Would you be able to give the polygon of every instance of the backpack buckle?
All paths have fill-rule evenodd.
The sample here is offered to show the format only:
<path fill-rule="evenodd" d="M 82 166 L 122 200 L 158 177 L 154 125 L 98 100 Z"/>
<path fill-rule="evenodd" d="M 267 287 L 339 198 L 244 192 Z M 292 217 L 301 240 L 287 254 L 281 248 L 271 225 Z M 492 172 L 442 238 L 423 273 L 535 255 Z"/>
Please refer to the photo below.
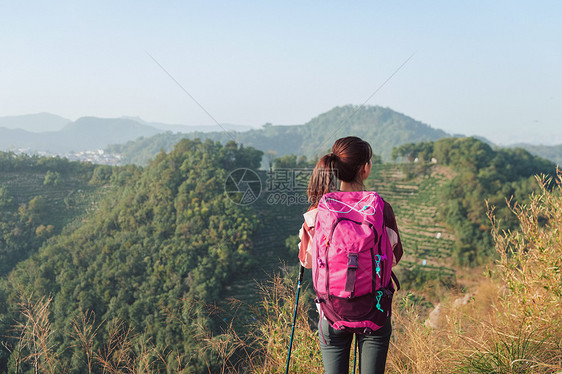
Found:
<path fill-rule="evenodd" d="M 348 269 L 357 269 L 358 267 L 358 254 L 354 253 L 350 253 L 352 254 L 348 254 L 348 261 L 347 265 Z"/>

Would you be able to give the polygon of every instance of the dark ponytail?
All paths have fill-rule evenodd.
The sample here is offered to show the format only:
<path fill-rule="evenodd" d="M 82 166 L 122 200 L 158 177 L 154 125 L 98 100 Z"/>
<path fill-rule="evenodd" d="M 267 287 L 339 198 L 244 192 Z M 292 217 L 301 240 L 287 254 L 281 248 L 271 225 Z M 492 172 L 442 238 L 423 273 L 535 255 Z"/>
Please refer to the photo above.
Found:
<path fill-rule="evenodd" d="M 359 177 L 359 171 L 361 167 L 370 162 L 372 155 L 372 151 L 371 146 L 360 138 L 351 136 L 339 139 L 333 145 L 331 153 L 323 156 L 318 162 L 313 171 L 307 190 L 308 199 L 311 204 L 310 208 L 316 208 L 321 197 L 325 194 L 337 189 L 337 180 L 353 183 L 353 182 L 362 183 Z"/>

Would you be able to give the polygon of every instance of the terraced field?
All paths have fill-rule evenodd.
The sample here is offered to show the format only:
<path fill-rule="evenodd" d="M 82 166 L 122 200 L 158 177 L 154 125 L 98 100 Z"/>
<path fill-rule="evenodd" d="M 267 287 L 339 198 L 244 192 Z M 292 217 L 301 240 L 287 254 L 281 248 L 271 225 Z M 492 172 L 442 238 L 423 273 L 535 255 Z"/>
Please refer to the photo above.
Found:
<path fill-rule="evenodd" d="M 367 182 L 367 188 L 375 190 L 393 206 L 397 220 L 405 253 L 400 266 L 410 267 L 416 264 L 423 266 L 428 270 L 436 270 L 448 273 L 452 273 L 450 256 L 454 240 L 453 233 L 437 220 L 437 213 L 440 202 L 438 196 L 438 188 L 447 180 L 446 171 L 436 166 L 430 167 L 425 175 L 420 176 L 407 180 L 399 165 L 392 164 L 376 165 L 376 170 Z"/>
<path fill-rule="evenodd" d="M 296 250 L 291 254 L 285 243 L 287 238 L 292 235 L 296 235 L 303 221 L 302 215 L 309 205 L 287 203 L 278 192 L 263 191 L 256 202 L 252 203 L 260 222 L 260 227 L 252 239 L 253 250 L 256 264 L 251 272 L 236 275 L 231 284 L 225 291 L 225 298 L 235 298 L 249 304 L 256 301 L 259 288 L 258 284 L 265 282 L 272 277 L 275 272 L 279 272 L 282 266 L 286 265 L 290 266 L 298 264 Z M 262 173 L 261 177 L 266 176 Z"/>
<path fill-rule="evenodd" d="M 32 171 L 26 172 L 12 172 L 0 171 L 0 186 L 5 186 L 10 196 L 14 199 L 13 204 L 18 205 L 27 204 L 31 200 L 37 196 L 41 196 L 45 198 L 47 207 L 49 214 L 49 224 L 52 224 L 57 232 L 74 221 L 77 217 L 95 209 L 96 203 L 102 199 L 105 189 L 102 187 L 88 185 L 86 182 L 74 177 L 68 177 L 61 175 L 60 180 L 56 185 L 45 185 L 43 182 L 45 177 L 45 173 Z"/>

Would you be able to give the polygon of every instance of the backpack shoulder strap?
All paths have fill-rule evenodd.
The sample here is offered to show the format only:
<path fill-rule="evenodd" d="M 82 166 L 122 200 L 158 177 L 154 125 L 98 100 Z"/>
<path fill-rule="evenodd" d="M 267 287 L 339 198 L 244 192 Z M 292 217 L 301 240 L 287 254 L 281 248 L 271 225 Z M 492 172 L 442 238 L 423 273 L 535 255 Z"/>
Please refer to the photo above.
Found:
<path fill-rule="evenodd" d="M 396 288 L 395 291 L 401 290 L 400 289 L 400 283 L 397 277 L 394 272 L 395 271 L 391 271 L 391 278 L 394 283 Z"/>

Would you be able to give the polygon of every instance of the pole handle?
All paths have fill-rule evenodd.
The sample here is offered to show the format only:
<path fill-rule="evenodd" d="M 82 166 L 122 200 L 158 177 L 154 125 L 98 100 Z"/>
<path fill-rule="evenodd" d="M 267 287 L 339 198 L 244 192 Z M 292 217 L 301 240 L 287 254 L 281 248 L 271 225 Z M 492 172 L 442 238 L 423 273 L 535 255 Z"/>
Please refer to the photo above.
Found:
<path fill-rule="evenodd" d="M 299 271 L 298 281 L 297 285 L 300 285 L 302 283 L 304 271 L 305 269 L 305 267 L 301 264 Z"/>

